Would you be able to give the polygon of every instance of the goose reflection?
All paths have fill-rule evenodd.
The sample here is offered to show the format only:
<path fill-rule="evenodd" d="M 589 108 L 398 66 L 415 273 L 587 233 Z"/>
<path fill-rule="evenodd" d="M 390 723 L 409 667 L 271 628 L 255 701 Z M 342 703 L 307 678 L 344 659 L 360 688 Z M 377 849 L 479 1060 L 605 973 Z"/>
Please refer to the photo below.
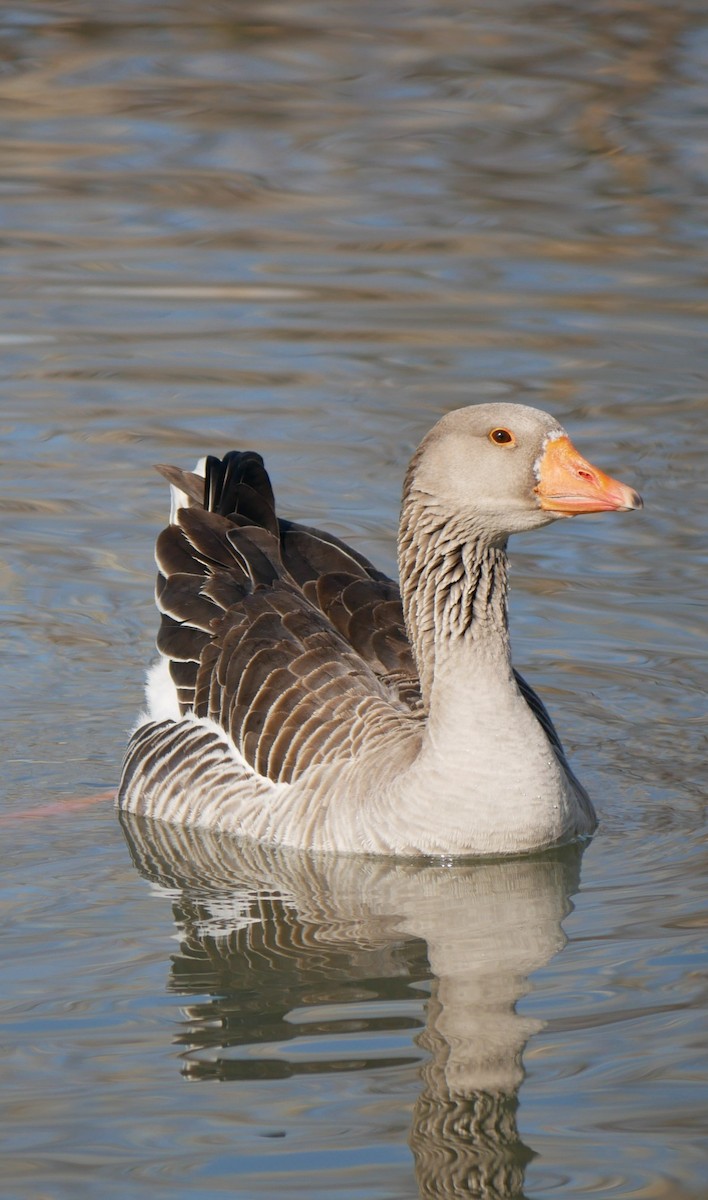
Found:
<path fill-rule="evenodd" d="M 185 1047 L 184 1074 L 195 1079 L 273 1078 L 299 1072 L 356 1070 L 418 1062 L 423 1051 L 422 1087 L 415 1103 L 410 1140 L 421 1197 L 522 1198 L 525 1167 L 532 1154 L 518 1136 L 516 1117 L 524 1046 L 543 1023 L 515 1011 L 518 1000 L 529 990 L 528 977 L 564 946 L 562 924 L 578 881 L 581 849 L 571 846 L 532 858 L 457 865 L 307 854 L 242 842 L 203 830 L 173 826 L 124 814 L 121 820 L 137 870 L 172 895 L 181 949 L 171 962 L 170 988 L 178 994 L 201 996 L 187 1011 L 190 1027 L 179 1040 Z M 403 1052 L 372 1056 L 356 1041 L 351 1057 L 271 1055 L 264 1048 L 308 1035 L 310 1047 L 324 1032 L 390 1031 L 421 1024 L 418 988 L 423 980 L 430 989 L 424 1026 Z M 262 1045 L 263 1057 L 253 1057 L 253 1046 Z M 252 1048 L 239 1058 L 239 1047 Z"/>

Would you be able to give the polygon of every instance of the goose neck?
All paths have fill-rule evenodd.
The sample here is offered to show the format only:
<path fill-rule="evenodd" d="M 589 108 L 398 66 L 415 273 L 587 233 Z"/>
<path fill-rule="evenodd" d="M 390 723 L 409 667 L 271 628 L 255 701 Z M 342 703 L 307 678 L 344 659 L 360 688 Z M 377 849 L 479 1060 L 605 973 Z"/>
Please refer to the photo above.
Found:
<path fill-rule="evenodd" d="M 510 662 L 507 609 L 508 569 L 505 543 L 494 542 L 468 517 L 450 517 L 410 495 L 404 504 L 399 542 L 399 565 L 404 614 L 421 681 L 424 700 L 429 701 L 436 671 L 458 658 L 469 663 L 470 654 Z"/>

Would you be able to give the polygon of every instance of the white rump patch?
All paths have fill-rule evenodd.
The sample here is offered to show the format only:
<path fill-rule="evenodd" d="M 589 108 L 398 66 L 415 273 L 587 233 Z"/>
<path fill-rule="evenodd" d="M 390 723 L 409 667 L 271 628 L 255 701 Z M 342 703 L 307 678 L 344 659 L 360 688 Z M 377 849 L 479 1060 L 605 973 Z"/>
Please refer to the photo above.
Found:
<path fill-rule="evenodd" d="M 176 687 L 170 675 L 169 668 L 169 659 L 162 655 L 161 658 L 149 668 L 146 681 L 146 695 L 147 711 L 144 719 L 159 722 L 170 719 L 176 721 L 180 721 L 180 712 Z M 145 723 L 141 719 L 140 724 Z"/>

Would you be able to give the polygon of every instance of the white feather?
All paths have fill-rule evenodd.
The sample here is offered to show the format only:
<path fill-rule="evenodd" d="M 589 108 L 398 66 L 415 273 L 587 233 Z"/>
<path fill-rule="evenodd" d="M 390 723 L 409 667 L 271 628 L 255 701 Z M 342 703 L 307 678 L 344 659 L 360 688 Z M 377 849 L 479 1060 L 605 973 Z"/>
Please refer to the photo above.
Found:
<path fill-rule="evenodd" d="M 159 660 L 151 666 L 147 673 L 146 684 L 146 698 L 147 710 L 139 724 L 143 724 L 148 720 L 161 722 L 168 719 L 179 721 L 180 717 L 180 712 L 176 687 L 171 677 L 169 669 L 169 661 L 165 656 L 161 656 Z"/>
<path fill-rule="evenodd" d="M 176 516 L 179 509 L 189 507 L 190 500 L 186 493 L 174 485 L 170 483 L 170 495 L 171 499 L 170 516 L 170 524 L 174 525 L 176 522 Z M 203 457 L 198 460 L 193 473 L 204 478 L 206 469 L 206 457 Z"/>

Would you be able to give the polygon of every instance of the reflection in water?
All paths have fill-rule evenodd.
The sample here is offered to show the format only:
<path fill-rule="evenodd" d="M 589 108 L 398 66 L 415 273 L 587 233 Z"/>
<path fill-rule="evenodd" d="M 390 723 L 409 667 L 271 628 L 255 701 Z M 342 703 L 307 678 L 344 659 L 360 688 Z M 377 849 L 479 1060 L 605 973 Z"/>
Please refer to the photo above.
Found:
<path fill-rule="evenodd" d="M 431 977 L 425 1027 L 415 1040 L 426 1054 L 410 1138 L 421 1197 L 521 1197 L 525 1166 L 532 1154 L 520 1139 L 516 1124 L 517 1093 L 523 1078 L 522 1051 L 541 1024 L 514 1011 L 528 987 L 528 977 L 565 944 L 561 924 L 577 886 L 581 851 L 571 846 L 530 859 L 449 865 L 310 855 L 239 842 L 202 830 L 175 827 L 122 814 L 121 820 L 135 864 L 146 878 L 175 893 L 174 912 L 180 931 L 180 951 L 172 963 L 170 988 L 181 995 L 209 995 L 189 1008 L 184 1073 L 192 1079 L 271 1079 L 287 1074 L 350 1070 L 373 1071 L 384 1064 L 412 1062 L 416 1054 L 370 1052 L 374 1034 L 411 1028 L 410 986 Z M 339 1035 L 337 1053 L 321 1054 L 317 1040 Z M 287 1052 L 300 1039 L 306 1054 Z"/>

